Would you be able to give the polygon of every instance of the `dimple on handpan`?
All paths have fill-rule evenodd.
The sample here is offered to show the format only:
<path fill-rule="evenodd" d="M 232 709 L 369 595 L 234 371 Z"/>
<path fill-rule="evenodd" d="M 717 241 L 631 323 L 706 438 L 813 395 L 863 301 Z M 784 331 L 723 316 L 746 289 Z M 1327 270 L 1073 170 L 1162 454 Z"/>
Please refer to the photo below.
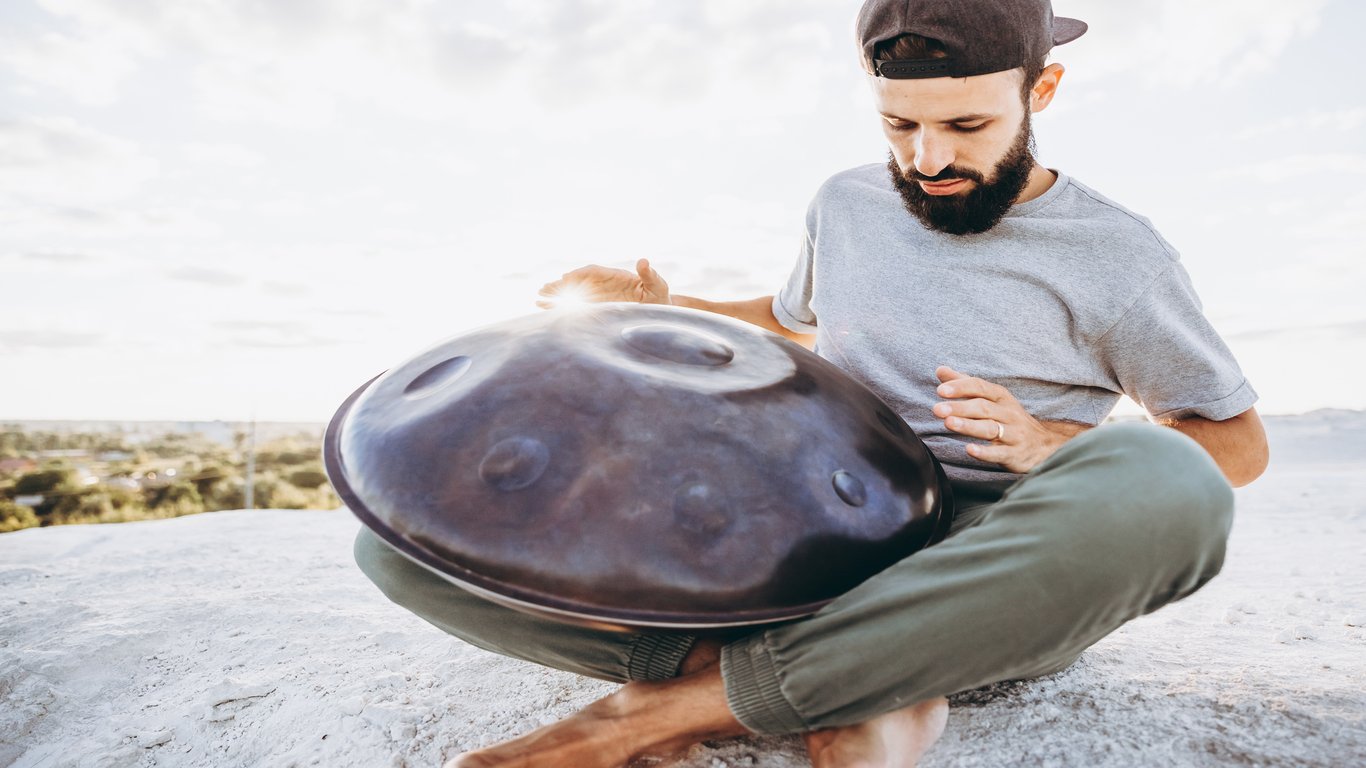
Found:
<path fill-rule="evenodd" d="M 372 530 L 404 555 L 462 588 L 509 606 L 576 623 L 613 628 L 709 629 L 758 625 L 806 616 L 879 571 L 946 536 L 953 510 L 949 486 L 935 458 L 897 415 L 871 391 L 817 355 L 775 334 L 718 315 L 669 306 L 601 304 L 514 319 L 446 340 L 366 383 L 339 408 L 326 433 L 324 452 L 328 475 L 346 505 Z"/>

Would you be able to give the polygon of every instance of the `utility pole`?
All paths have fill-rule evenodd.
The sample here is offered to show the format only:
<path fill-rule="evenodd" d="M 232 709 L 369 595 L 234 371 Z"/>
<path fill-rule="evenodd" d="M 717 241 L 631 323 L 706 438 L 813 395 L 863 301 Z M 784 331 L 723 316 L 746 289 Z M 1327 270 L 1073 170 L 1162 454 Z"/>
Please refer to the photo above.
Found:
<path fill-rule="evenodd" d="M 248 452 L 246 465 L 245 494 L 244 505 L 247 510 L 254 509 L 254 487 L 256 426 L 254 413 L 251 420 L 248 437 Z"/>

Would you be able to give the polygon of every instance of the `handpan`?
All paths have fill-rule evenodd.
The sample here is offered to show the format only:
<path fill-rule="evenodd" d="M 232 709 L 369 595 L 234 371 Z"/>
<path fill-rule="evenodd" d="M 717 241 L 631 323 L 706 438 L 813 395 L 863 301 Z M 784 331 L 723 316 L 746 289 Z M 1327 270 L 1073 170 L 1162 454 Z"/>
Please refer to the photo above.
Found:
<path fill-rule="evenodd" d="M 661 305 L 597 304 L 514 319 L 446 340 L 366 383 L 339 408 L 325 435 L 325 468 L 340 497 L 364 524 L 405 556 L 461 587 L 504 605 L 576 623 L 619 629 L 648 627 L 693 630 L 766 624 L 806 616 L 878 572 L 946 535 L 953 513 L 950 488 L 938 463 L 911 429 L 869 389 L 824 359 L 777 335 L 717 314 Z"/>

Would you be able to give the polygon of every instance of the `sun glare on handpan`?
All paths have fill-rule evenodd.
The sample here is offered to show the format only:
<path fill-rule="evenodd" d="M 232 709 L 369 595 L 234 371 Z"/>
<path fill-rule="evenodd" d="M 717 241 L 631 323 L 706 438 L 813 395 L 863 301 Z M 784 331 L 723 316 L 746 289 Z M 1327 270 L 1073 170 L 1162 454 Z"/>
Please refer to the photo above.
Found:
<path fill-rule="evenodd" d="M 552 295 L 545 298 L 545 302 L 553 309 L 581 308 L 591 303 L 591 297 L 586 289 L 576 287 L 565 287 L 558 290 Z"/>

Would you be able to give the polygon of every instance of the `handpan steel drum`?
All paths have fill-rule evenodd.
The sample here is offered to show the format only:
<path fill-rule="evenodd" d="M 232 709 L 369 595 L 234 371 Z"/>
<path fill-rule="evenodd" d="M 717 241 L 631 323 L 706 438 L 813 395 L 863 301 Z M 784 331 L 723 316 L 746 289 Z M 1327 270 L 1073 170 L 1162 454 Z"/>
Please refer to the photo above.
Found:
<path fill-rule="evenodd" d="M 325 467 L 342 500 L 369 528 L 406 556 L 458 585 L 499 603 L 576 623 L 615 628 L 651 627 L 693 630 L 763 624 L 806 616 L 889 565 L 946 535 L 953 512 L 948 483 L 936 460 L 903 421 L 871 391 L 819 356 L 775 334 L 711 313 L 657 305 L 597 304 L 586 308 L 545 312 L 487 327 L 438 344 L 361 387 L 335 414 L 325 437 Z"/>

